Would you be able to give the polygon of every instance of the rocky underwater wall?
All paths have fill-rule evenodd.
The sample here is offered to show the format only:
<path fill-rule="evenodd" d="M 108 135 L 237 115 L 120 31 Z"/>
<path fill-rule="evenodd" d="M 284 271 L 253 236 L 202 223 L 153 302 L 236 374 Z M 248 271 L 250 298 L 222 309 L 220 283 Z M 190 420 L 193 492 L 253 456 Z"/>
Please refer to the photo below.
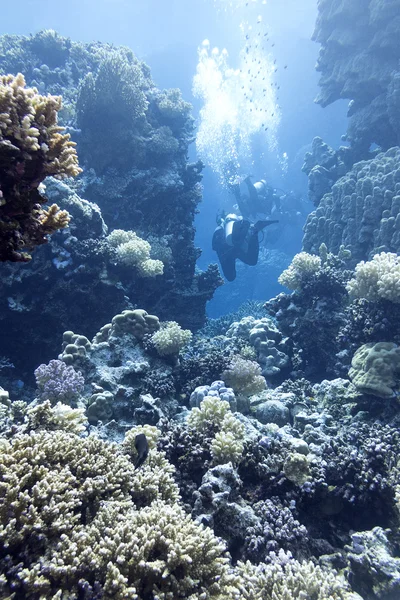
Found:
<path fill-rule="evenodd" d="M 326 244 L 328 251 L 338 254 L 341 245 L 352 253 L 352 267 L 360 260 L 367 260 L 379 252 L 399 252 L 400 160 L 400 78 L 400 2 L 396 0 L 389 2 L 378 0 L 344 0 L 340 2 L 320 0 L 318 4 L 318 16 L 313 37 L 321 46 L 316 68 L 321 74 L 319 83 L 320 89 L 316 102 L 324 107 L 339 99 L 349 99 L 349 125 L 343 140 L 348 143 L 335 151 L 318 137 L 313 140 L 312 151 L 306 154 L 302 170 L 308 175 L 309 196 L 317 208 L 309 216 L 304 228 L 303 250 L 317 254 L 321 243 Z"/>

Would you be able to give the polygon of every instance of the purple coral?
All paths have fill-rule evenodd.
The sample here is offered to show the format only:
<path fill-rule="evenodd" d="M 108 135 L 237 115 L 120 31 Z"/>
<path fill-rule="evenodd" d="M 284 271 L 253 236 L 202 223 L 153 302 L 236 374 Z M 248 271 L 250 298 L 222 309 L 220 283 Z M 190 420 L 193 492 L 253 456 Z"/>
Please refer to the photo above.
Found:
<path fill-rule="evenodd" d="M 34 374 L 36 379 L 37 389 L 37 397 L 39 401 L 49 400 L 53 404 L 59 402 L 70 404 L 76 400 L 82 392 L 84 387 L 84 378 L 80 372 L 76 372 L 72 366 L 67 366 L 63 361 L 57 360 L 51 360 L 48 365 L 42 364 L 35 370 Z"/>

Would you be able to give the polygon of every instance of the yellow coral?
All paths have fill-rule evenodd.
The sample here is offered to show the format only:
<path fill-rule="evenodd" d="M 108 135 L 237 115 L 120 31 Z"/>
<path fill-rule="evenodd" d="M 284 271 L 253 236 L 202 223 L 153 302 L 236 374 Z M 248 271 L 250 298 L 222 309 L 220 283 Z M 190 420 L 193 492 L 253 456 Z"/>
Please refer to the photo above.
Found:
<path fill-rule="evenodd" d="M 206 431 L 211 425 L 221 427 L 225 417 L 230 411 L 230 407 L 229 402 L 221 400 L 217 397 L 213 396 L 207 396 L 201 401 L 200 408 L 194 407 L 190 412 L 187 421 L 189 426 L 200 431 Z"/>
<path fill-rule="evenodd" d="M 178 354 L 181 349 L 191 341 L 192 335 L 191 330 L 183 330 L 177 322 L 174 321 L 164 322 L 162 328 L 154 334 L 151 339 L 158 353 L 162 356 Z"/>
<path fill-rule="evenodd" d="M 59 208 L 57 204 L 53 204 L 47 209 L 43 209 L 43 210 L 40 216 L 40 220 L 45 230 L 50 233 L 63 228 L 67 227 L 70 221 L 70 216 L 68 212 Z"/>
<path fill-rule="evenodd" d="M 245 427 L 233 414 L 227 413 L 222 422 L 220 431 L 216 433 L 211 445 L 211 451 L 214 464 L 223 464 L 227 462 L 238 463 L 242 455 L 244 447 L 244 439 Z"/>
<path fill-rule="evenodd" d="M 63 432 L 43 432 L 16 436 L 10 441 L 2 440 L 0 446 L 0 543 L 10 559 L 4 566 L 0 583 L 2 597 L 11 596 L 17 586 L 20 597 L 63 598 L 68 589 L 68 597 L 78 597 L 96 582 L 97 592 L 104 600 L 157 598 L 164 600 L 171 598 L 186 598 L 190 600 L 239 600 L 240 596 L 237 576 L 231 573 L 224 546 L 211 531 L 195 524 L 177 503 L 177 493 L 171 493 L 171 475 L 165 476 L 166 461 L 162 454 L 153 449 L 154 462 L 136 471 L 128 457 L 123 455 L 117 445 L 101 441 L 91 436 L 85 439 Z"/>
<path fill-rule="evenodd" d="M 0 185 L 0 261 L 27 262 L 31 257 L 26 250 L 47 242 L 47 235 L 67 226 L 69 221 L 69 213 L 60 210 L 55 204 L 45 211 L 42 207 L 46 200 L 39 185 L 49 174 L 57 178 L 76 176 L 82 171 L 79 167 L 75 148 L 76 144 L 70 140 L 69 134 L 62 133 L 63 128 L 57 126 L 57 114 L 61 107 L 61 98 L 50 95 L 41 96 L 35 88 L 26 88 L 23 74 L 9 75 L 0 77 L 0 170 L 2 174 Z"/>
<path fill-rule="evenodd" d="M 302 252 L 295 255 L 289 267 L 285 270 L 283 272 L 278 279 L 280 284 L 292 290 L 300 290 L 303 284 L 306 279 L 320 270 L 322 263 L 321 258 L 318 256 L 312 255 L 306 252 Z"/>

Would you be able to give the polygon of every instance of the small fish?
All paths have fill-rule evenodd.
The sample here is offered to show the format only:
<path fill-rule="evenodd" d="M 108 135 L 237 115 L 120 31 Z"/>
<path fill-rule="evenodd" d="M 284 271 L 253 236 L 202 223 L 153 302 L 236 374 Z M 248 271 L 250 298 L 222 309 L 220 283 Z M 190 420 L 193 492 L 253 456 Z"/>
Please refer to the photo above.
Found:
<path fill-rule="evenodd" d="M 273 43 L 272 42 L 271 47 L 274 47 L 275 45 L 275 43 Z"/>
<path fill-rule="evenodd" d="M 287 65 L 284 65 L 284 69 L 287 69 Z"/>
<path fill-rule="evenodd" d="M 138 454 L 134 466 L 135 469 L 139 468 L 143 464 L 147 458 L 149 453 L 149 448 L 147 439 L 144 433 L 141 433 L 135 436 L 135 447 Z"/>

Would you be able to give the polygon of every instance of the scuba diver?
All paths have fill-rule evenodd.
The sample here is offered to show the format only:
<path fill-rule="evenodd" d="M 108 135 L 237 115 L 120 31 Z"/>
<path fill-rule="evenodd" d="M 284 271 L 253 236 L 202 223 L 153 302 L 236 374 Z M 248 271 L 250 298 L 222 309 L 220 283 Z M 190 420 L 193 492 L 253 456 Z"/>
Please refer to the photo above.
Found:
<path fill-rule="evenodd" d="M 228 281 L 233 281 L 236 277 L 236 258 L 248 265 L 253 266 L 257 264 L 259 252 L 259 244 L 258 233 L 263 230 L 266 226 L 279 222 L 275 220 L 269 221 L 264 220 L 258 221 L 253 225 L 250 221 L 233 213 L 226 216 L 223 213 L 218 219 L 218 225 L 214 232 L 212 240 L 212 247 L 217 253 L 221 266 L 224 275 Z"/>
<path fill-rule="evenodd" d="M 254 217 L 259 213 L 269 215 L 280 210 L 280 197 L 275 189 L 268 185 L 264 179 L 252 184 L 250 175 L 241 180 L 238 180 L 229 186 L 236 200 L 239 209 L 244 218 Z M 247 194 L 242 194 L 240 187 L 240 183 L 245 183 L 247 188 Z"/>

